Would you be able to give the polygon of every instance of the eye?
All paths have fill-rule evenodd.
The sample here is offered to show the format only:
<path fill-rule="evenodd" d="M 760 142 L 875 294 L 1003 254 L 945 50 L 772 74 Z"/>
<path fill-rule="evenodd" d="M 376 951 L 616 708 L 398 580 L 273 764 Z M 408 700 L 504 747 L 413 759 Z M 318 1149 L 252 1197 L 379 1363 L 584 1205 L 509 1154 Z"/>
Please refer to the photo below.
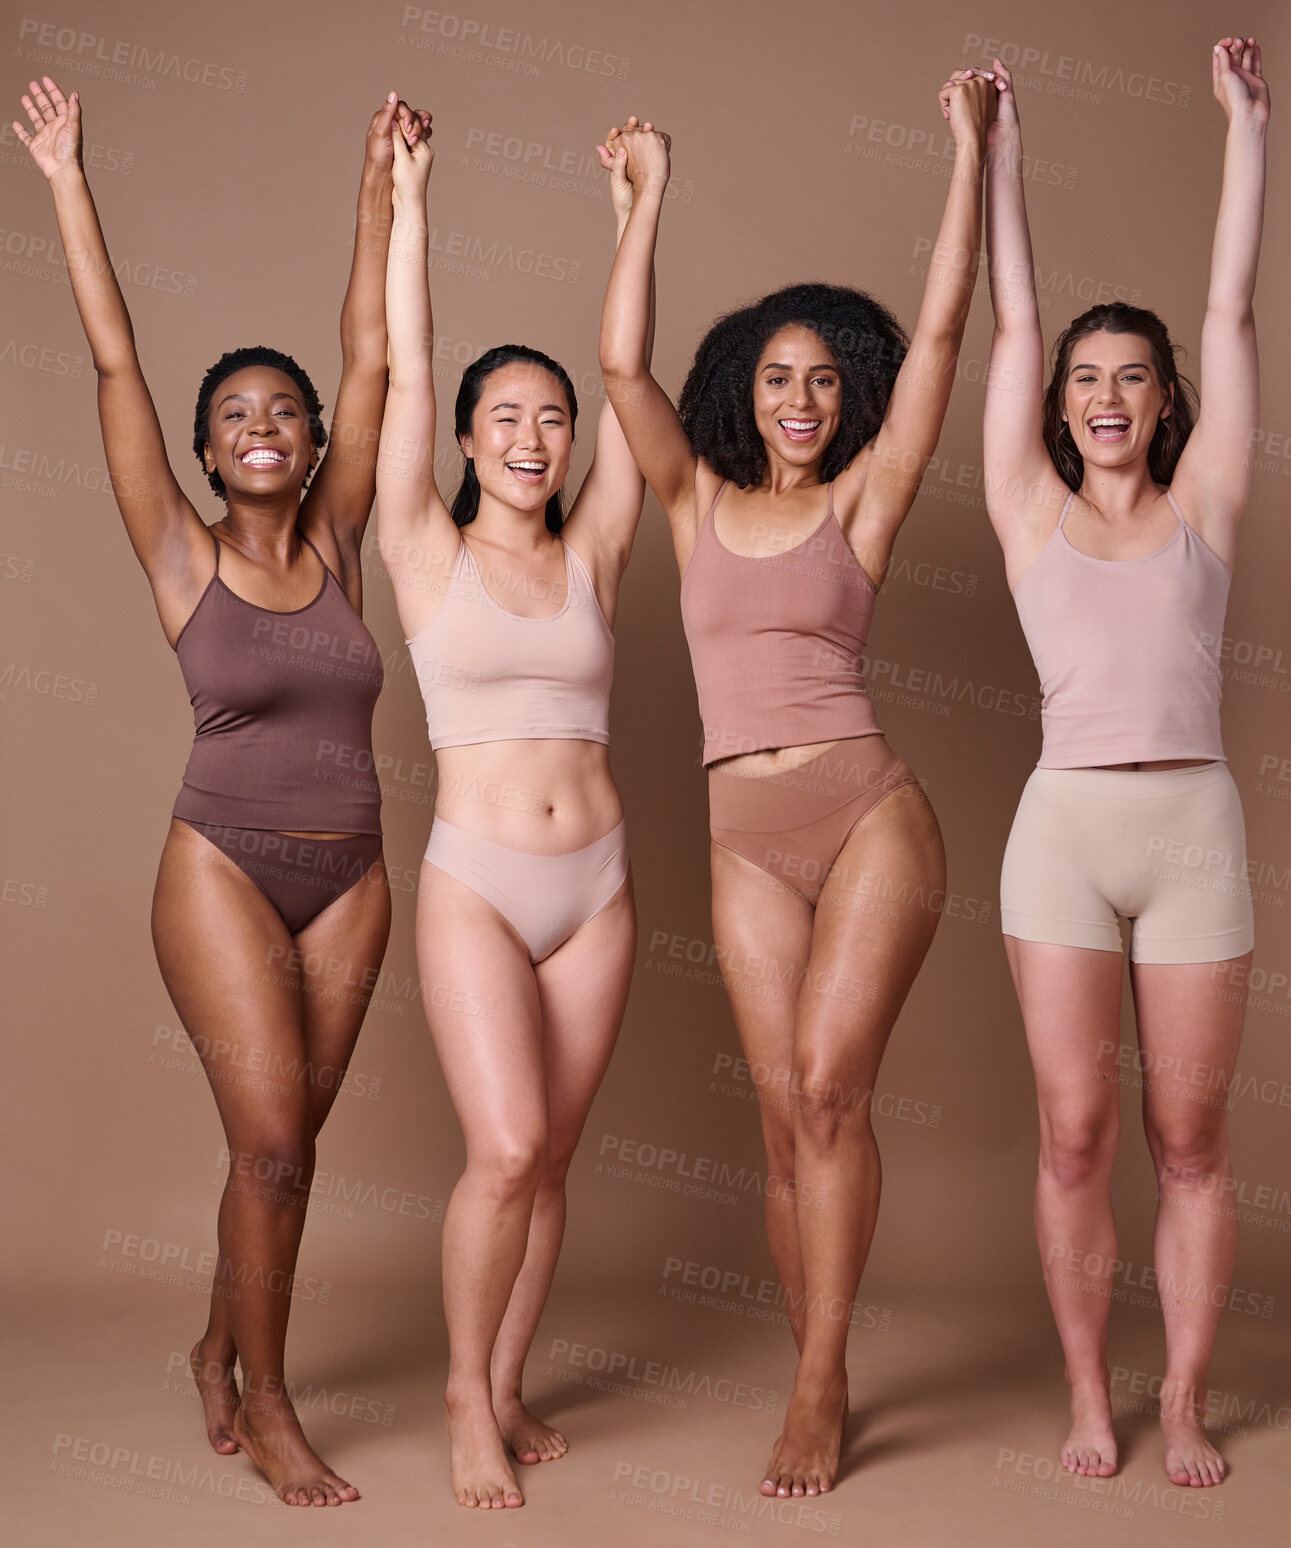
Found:
<path fill-rule="evenodd" d="M 1140 374 L 1131 373 L 1126 375 L 1123 379 L 1133 382 L 1139 382 L 1144 380 L 1143 376 Z"/>
<path fill-rule="evenodd" d="M 834 379 L 826 375 L 815 378 L 815 382 L 824 387 L 829 388 L 835 386 Z"/>

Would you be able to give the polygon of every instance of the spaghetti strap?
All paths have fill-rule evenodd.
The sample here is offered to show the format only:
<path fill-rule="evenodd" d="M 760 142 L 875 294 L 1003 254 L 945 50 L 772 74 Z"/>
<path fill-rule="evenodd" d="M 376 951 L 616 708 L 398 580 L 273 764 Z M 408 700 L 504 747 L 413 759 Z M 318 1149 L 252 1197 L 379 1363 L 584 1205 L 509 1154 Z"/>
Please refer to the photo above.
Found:
<path fill-rule="evenodd" d="M 719 486 L 715 494 L 708 511 L 701 525 L 701 529 L 709 524 L 716 507 L 729 483 L 729 480 L 723 480 Z"/>
<path fill-rule="evenodd" d="M 834 480 L 831 480 L 827 486 L 828 494 L 828 506 L 826 520 L 827 521 L 834 516 Z"/>
<path fill-rule="evenodd" d="M 325 582 L 329 576 L 340 584 L 339 580 L 316 547 L 304 532 L 297 529 L 302 542 L 312 550 L 319 559 L 325 571 Z"/>
<path fill-rule="evenodd" d="M 220 558 L 221 545 L 213 530 L 209 529 L 215 548 L 215 563 L 214 578 L 219 576 Z"/>
<path fill-rule="evenodd" d="M 1057 529 L 1061 529 L 1064 524 L 1071 504 L 1074 497 L 1075 491 L 1069 491 L 1057 524 Z"/>
<path fill-rule="evenodd" d="M 1174 498 L 1171 488 L 1167 487 L 1166 492 L 1168 500 L 1175 514 L 1177 519 L 1182 527 L 1189 526 Z"/>

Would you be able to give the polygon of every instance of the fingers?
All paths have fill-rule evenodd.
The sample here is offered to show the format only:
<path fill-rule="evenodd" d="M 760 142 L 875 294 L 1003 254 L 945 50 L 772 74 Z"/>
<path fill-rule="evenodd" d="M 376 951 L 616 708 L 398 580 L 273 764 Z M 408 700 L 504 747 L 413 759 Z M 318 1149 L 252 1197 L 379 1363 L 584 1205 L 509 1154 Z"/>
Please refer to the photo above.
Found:
<path fill-rule="evenodd" d="M 11 122 L 11 127 L 19 140 L 26 148 L 30 149 L 32 142 L 32 138 L 16 119 Z"/>

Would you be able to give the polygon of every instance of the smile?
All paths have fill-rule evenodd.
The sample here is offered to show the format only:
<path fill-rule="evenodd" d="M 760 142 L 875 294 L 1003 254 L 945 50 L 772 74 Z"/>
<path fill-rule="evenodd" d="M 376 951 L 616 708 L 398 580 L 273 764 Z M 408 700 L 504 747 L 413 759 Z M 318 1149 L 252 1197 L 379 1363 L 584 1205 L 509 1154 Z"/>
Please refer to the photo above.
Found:
<path fill-rule="evenodd" d="M 287 460 L 286 454 L 278 450 L 266 447 L 255 447 L 241 454 L 237 460 L 244 466 L 251 468 L 268 468 L 276 466 Z"/>
<path fill-rule="evenodd" d="M 1101 415 L 1090 418 L 1087 422 L 1090 433 L 1096 441 L 1107 443 L 1115 443 L 1124 439 L 1128 434 L 1131 427 L 1131 421 L 1127 416 L 1113 415 Z"/>
<path fill-rule="evenodd" d="M 807 441 L 813 438 L 821 426 L 822 421 L 818 419 L 780 419 L 778 423 L 788 438 L 795 441 Z"/>
<path fill-rule="evenodd" d="M 547 463 L 535 460 L 522 460 L 524 461 L 507 462 L 505 466 L 512 476 L 524 483 L 539 483 L 545 475 L 547 468 Z"/>

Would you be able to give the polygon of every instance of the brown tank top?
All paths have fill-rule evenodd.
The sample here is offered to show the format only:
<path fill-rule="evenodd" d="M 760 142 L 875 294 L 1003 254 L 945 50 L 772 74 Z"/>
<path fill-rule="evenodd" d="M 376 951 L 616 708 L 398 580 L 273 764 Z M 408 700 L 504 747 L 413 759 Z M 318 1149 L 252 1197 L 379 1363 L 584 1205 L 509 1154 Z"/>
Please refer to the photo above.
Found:
<path fill-rule="evenodd" d="M 175 650 L 194 710 L 196 736 L 172 815 L 190 822 L 307 832 L 380 834 L 380 787 L 376 776 L 371 737 L 373 711 L 383 680 L 383 664 L 376 643 L 324 560 L 322 586 L 313 601 L 288 613 L 264 608 L 235 595 L 219 577 L 219 542 L 216 538 L 216 571 L 177 640 Z"/>
<path fill-rule="evenodd" d="M 756 557 L 737 555 L 716 537 L 714 511 L 726 486 L 722 483 L 701 528 L 681 585 L 681 610 L 692 661 L 704 731 L 703 764 L 750 752 L 875 734 L 879 730 L 863 678 L 862 654 L 874 609 L 875 585 L 851 550 L 834 513 L 832 482 L 826 518 L 812 534 L 785 552 Z"/>

